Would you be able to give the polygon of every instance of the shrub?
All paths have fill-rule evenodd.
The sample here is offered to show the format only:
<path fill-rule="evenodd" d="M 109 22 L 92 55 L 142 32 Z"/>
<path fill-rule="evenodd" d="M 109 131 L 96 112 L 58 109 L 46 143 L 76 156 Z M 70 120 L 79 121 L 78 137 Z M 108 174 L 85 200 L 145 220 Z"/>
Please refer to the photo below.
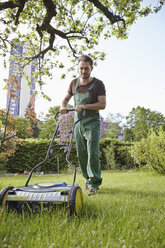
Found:
<path fill-rule="evenodd" d="M 126 165 L 127 165 L 128 168 L 131 168 L 135 166 L 135 164 L 133 159 L 131 156 L 129 151 L 132 144 L 128 142 L 125 142 L 119 141 L 115 139 L 106 138 L 100 141 L 100 156 L 102 167 L 102 169 L 106 169 L 111 165 L 109 164 L 113 165 L 113 169 L 116 168 L 116 169 L 121 168 Z"/>
<path fill-rule="evenodd" d="M 46 139 L 27 139 L 17 146 L 15 153 L 11 156 L 9 158 L 6 165 L 6 171 L 15 173 L 16 172 L 30 171 L 36 164 L 38 164 L 45 159 L 50 142 L 50 140 Z M 66 156 L 63 149 L 59 146 L 56 146 L 52 149 L 54 150 L 53 154 L 50 155 L 48 160 L 42 165 L 42 171 L 47 172 L 45 173 L 52 172 L 57 172 L 58 170 L 58 160 L 59 158 L 59 162 L 60 170 L 63 170 L 67 168 L 67 163 L 65 158 Z M 72 152 L 70 156 L 70 161 L 72 161 L 77 164 L 76 152 L 73 144 L 72 151 Z"/>
<path fill-rule="evenodd" d="M 11 155 L 5 165 L 5 171 L 15 173 L 17 172 L 21 173 L 25 171 L 29 171 L 37 164 L 44 160 L 50 143 L 50 139 L 26 139 L 21 141 L 23 142 L 17 145 L 15 153 Z M 130 154 L 129 151 L 131 144 L 107 138 L 100 141 L 100 157 L 102 169 L 109 169 L 120 168 L 124 165 L 126 165 L 130 168 L 134 166 L 133 159 Z M 68 169 L 68 165 L 66 161 L 66 154 L 64 151 L 64 149 L 59 146 L 54 146 L 54 153 L 50 155 L 48 161 L 44 163 L 42 167 L 42 171 L 46 173 L 54 172 L 58 172 L 58 158 L 59 160 L 60 171 L 63 170 Z M 75 142 L 73 142 L 72 146 L 69 160 L 74 165 L 78 166 L 77 154 L 76 153 Z M 58 145 L 56 139 L 55 145 Z"/>
<path fill-rule="evenodd" d="M 161 173 L 165 174 L 165 133 L 161 128 L 157 135 L 154 131 L 151 131 L 151 132 L 146 139 L 142 139 L 141 141 L 137 142 L 135 142 L 131 150 L 131 154 L 134 159 L 134 160 L 139 166 L 143 166 L 145 165 L 151 168 L 152 168 L 160 173 Z"/>
<path fill-rule="evenodd" d="M 115 159 L 114 145 L 110 145 L 112 146 L 107 146 L 107 147 L 103 149 L 104 155 L 105 153 L 106 162 L 105 169 L 116 169 L 117 167 L 117 165 Z"/>

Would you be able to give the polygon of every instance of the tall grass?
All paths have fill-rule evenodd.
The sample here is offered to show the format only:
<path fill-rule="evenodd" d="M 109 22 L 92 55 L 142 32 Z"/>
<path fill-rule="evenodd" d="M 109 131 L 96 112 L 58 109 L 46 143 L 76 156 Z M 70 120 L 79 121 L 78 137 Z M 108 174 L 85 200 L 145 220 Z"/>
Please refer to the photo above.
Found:
<path fill-rule="evenodd" d="M 0 218 L 0 247 L 23 248 L 66 248 L 76 248 L 81 247 L 88 248 L 121 248 L 165 248 L 165 177 L 151 172 L 133 171 L 121 172 L 117 171 L 113 172 L 102 172 L 103 182 L 97 195 L 87 197 L 85 189 L 83 191 L 84 201 L 84 207 L 80 217 L 68 216 L 65 209 L 47 210 L 35 214 L 24 212 L 20 214 L 13 212 L 4 211 Z M 72 175 L 68 174 L 63 175 L 35 177 L 29 183 L 56 181 L 63 181 L 68 183 L 72 183 Z M 13 176 L 9 177 L 0 177 L 0 187 L 24 185 L 27 178 L 24 176 Z M 83 190 L 84 181 L 80 173 L 77 175 L 77 182 Z"/>

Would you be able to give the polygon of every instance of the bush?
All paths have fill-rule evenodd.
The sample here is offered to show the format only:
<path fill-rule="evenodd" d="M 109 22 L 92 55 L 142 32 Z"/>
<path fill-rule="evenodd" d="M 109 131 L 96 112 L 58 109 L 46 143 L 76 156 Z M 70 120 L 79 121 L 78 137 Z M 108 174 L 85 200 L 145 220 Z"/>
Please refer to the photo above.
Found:
<path fill-rule="evenodd" d="M 21 141 L 23 143 L 17 145 L 15 153 L 11 155 L 5 165 L 5 171 L 14 173 L 18 172 L 21 173 L 25 171 L 29 171 L 37 164 L 44 160 L 47 153 L 48 148 L 50 144 L 50 139 L 26 139 Z M 113 169 L 120 168 L 125 165 L 130 168 L 134 166 L 133 161 L 129 152 L 131 144 L 109 139 L 104 139 L 100 141 L 100 155 L 101 165 L 102 169 Z M 64 149 L 59 146 L 55 146 L 54 149 L 54 153 L 50 155 L 50 157 L 47 162 L 44 163 L 42 167 L 42 171 L 46 173 L 57 172 L 58 170 L 58 158 L 59 162 L 60 171 L 62 170 L 68 169 L 68 165 L 66 161 L 66 153 L 64 153 Z M 76 152 L 75 143 L 73 142 L 72 146 L 69 160 L 74 165 L 78 166 L 78 162 Z M 58 145 L 57 142 L 54 144 Z"/>
<path fill-rule="evenodd" d="M 106 138 L 100 141 L 100 156 L 102 167 L 102 169 L 106 169 L 111 168 L 116 169 L 120 169 L 124 166 L 127 166 L 127 168 L 131 168 L 135 166 L 135 164 L 133 159 L 131 156 L 129 151 L 132 144 L 128 142 L 125 142 L 119 141 L 115 139 Z"/>
<path fill-rule="evenodd" d="M 107 147 L 103 149 L 104 155 L 105 153 L 106 162 L 105 169 L 116 169 L 117 167 L 116 161 L 115 160 L 115 156 L 114 147 L 112 144 L 111 146 L 107 146 Z"/>
<path fill-rule="evenodd" d="M 151 132 L 146 139 L 142 139 L 141 141 L 137 142 L 135 142 L 131 150 L 131 154 L 135 162 L 140 166 L 147 166 L 159 172 L 160 173 L 165 174 L 165 132 L 161 129 L 157 134 L 153 131 L 151 131 Z"/>
<path fill-rule="evenodd" d="M 29 171 L 37 164 L 38 164 L 45 159 L 49 145 L 50 145 L 50 140 L 46 139 L 25 139 L 27 140 L 23 140 L 22 144 L 17 145 L 17 147 L 15 153 L 11 156 L 9 158 L 6 165 L 6 171 L 9 172 L 16 173 L 14 172 L 19 172 L 21 173 L 25 171 Z M 50 155 L 48 160 L 42 165 L 42 171 L 47 172 L 45 173 L 52 172 L 57 172 L 58 170 L 58 158 L 59 160 L 59 164 L 60 170 L 65 170 L 68 166 L 65 158 L 66 154 L 64 153 L 64 149 L 59 146 L 56 146 L 52 149 L 54 150 L 53 154 Z M 72 150 L 69 161 L 73 161 L 73 164 L 78 164 L 76 154 L 76 152 L 73 144 L 71 151 Z"/>

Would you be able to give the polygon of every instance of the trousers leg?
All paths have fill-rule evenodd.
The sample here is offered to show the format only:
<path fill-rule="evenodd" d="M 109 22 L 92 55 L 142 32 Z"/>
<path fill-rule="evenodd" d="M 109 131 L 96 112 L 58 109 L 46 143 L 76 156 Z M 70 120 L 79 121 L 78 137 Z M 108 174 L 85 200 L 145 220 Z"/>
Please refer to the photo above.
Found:
<path fill-rule="evenodd" d="M 100 149 L 99 145 L 100 133 L 100 126 L 98 123 L 94 123 L 92 126 L 92 128 L 86 129 L 87 139 L 87 149 L 88 157 L 87 168 L 87 172 L 89 179 L 89 183 L 88 185 L 97 189 L 101 184 L 102 180 L 101 175 L 101 168 L 99 156 Z"/>
<path fill-rule="evenodd" d="M 90 125 L 83 126 L 83 124 L 77 126 L 75 130 L 76 146 L 78 159 L 80 167 L 82 174 L 86 181 L 89 187 L 93 187 L 97 189 L 101 184 L 102 180 L 101 175 L 101 167 L 99 158 L 100 146 L 99 148 L 100 130 L 100 126 L 99 122 L 92 122 L 94 123 L 90 123 Z"/>
<path fill-rule="evenodd" d="M 87 184 L 88 184 L 89 178 L 87 171 L 88 156 L 87 147 L 87 141 L 84 136 L 84 129 L 83 131 L 81 125 L 77 124 L 75 131 L 76 146 L 78 161 L 79 161 L 80 169 L 84 178 L 85 178 Z"/>

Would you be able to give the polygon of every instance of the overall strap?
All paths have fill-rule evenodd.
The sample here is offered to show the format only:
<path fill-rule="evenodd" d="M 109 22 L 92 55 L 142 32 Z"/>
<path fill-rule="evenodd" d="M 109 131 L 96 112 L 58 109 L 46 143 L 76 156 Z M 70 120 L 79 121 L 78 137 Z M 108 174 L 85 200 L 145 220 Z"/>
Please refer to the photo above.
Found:
<path fill-rule="evenodd" d="M 95 84 L 98 80 L 99 79 L 95 78 L 94 79 L 88 90 L 89 91 L 91 91 L 93 88 Z"/>
<path fill-rule="evenodd" d="M 95 84 L 98 80 L 97 78 L 94 78 L 94 80 L 90 86 L 88 90 L 89 91 L 91 91 L 93 88 Z M 77 91 L 79 84 L 80 78 L 77 78 L 77 80 L 75 86 L 75 93 Z"/>
<path fill-rule="evenodd" d="M 75 93 L 77 91 L 79 84 L 80 78 L 77 78 L 76 84 L 75 87 Z"/>

